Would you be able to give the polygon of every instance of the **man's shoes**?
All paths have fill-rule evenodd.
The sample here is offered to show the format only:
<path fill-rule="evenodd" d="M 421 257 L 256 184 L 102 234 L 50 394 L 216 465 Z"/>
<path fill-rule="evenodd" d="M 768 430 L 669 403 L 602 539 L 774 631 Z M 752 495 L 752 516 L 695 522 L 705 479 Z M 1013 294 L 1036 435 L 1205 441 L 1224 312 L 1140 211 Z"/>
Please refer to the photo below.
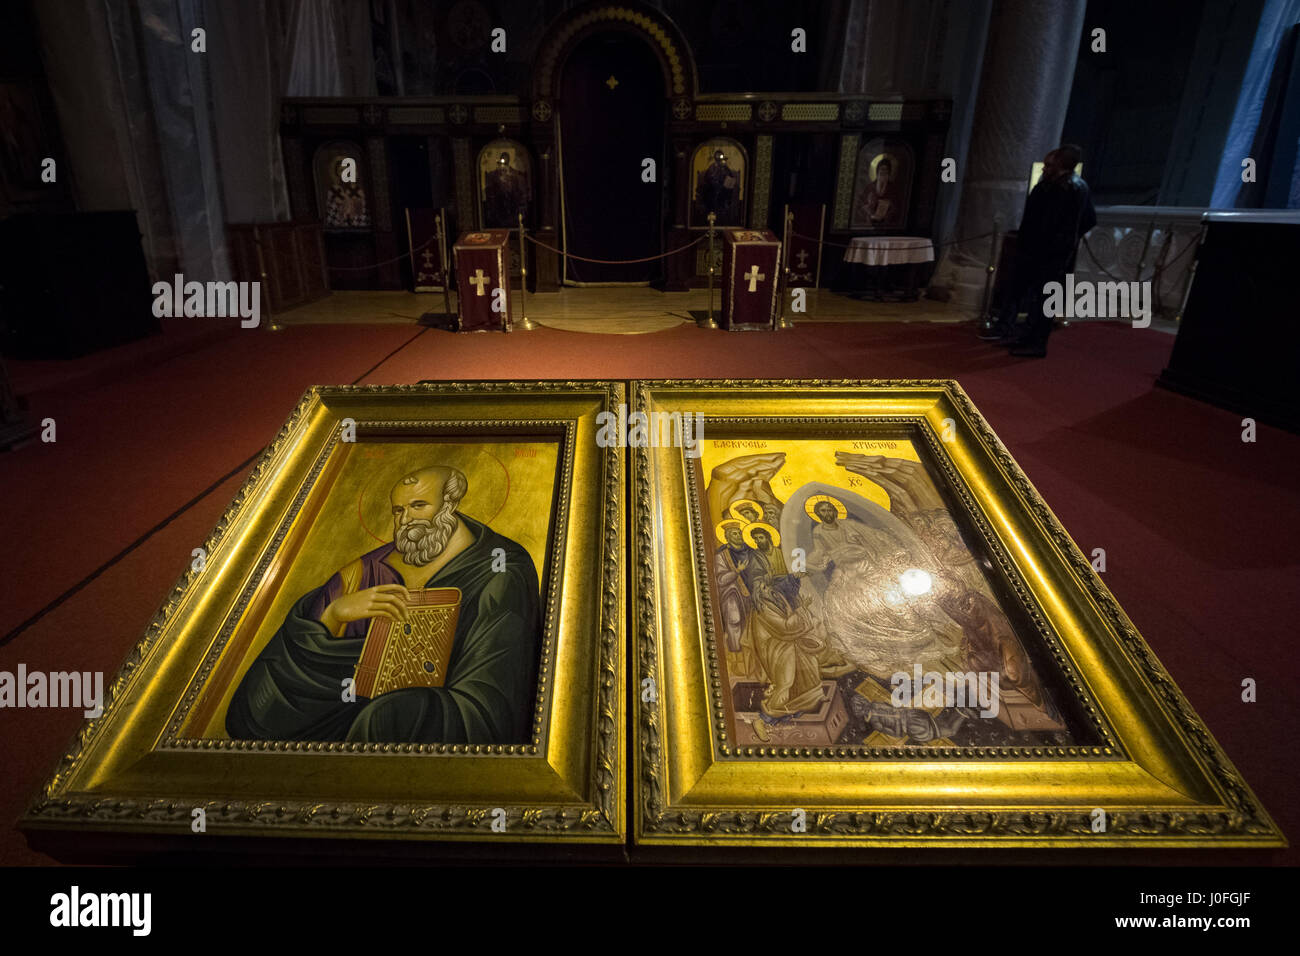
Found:
<path fill-rule="evenodd" d="M 1015 344 L 1010 347 L 1009 355 L 1016 357 L 1034 357 L 1039 358 L 1046 357 L 1047 352 L 1045 346 L 1029 344 Z"/>
<path fill-rule="evenodd" d="M 1004 338 L 1012 334 L 1005 326 L 999 323 L 981 327 L 977 333 L 977 337 L 982 340 L 999 342 Z"/>

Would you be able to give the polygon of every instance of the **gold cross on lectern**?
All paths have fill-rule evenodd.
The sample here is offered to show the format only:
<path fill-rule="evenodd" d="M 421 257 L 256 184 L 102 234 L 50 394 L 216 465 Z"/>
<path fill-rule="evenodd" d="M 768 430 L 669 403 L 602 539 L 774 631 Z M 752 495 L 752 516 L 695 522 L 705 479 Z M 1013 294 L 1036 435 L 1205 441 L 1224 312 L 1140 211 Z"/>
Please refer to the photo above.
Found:
<path fill-rule="evenodd" d="M 751 266 L 749 272 L 742 275 L 742 278 L 748 280 L 749 284 L 747 292 L 757 292 L 757 282 L 765 280 L 766 275 L 758 272 L 758 267 L 756 264 Z"/>
<path fill-rule="evenodd" d="M 612 92 L 618 84 L 619 81 L 612 75 L 605 81 L 605 84 Z"/>
<path fill-rule="evenodd" d="M 490 280 L 489 277 L 484 274 L 482 268 L 476 269 L 475 275 L 469 279 L 469 283 L 476 286 L 476 296 L 485 296 L 484 287 Z"/>

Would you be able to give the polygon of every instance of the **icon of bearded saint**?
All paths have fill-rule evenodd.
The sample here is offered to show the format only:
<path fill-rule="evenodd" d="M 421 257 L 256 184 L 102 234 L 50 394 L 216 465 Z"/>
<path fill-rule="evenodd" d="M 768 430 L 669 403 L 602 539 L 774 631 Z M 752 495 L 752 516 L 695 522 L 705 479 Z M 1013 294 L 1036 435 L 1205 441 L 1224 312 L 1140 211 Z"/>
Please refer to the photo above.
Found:
<path fill-rule="evenodd" d="M 226 730 L 233 739 L 492 744 L 523 743 L 530 739 L 541 628 L 538 577 L 532 558 L 521 545 L 456 510 L 469 487 L 465 474 L 454 468 L 432 465 L 405 476 L 391 489 L 394 541 L 366 553 L 298 600 L 247 672 L 232 698 L 226 717 Z M 345 680 L 353 677 L 372 619 L 383 616 L 400 625 L 409 621 L 408 588 L 456 588 L 460 593 L 458 617 L 443 687 L 400 688 L 370 699 L 344 700 Z"/>

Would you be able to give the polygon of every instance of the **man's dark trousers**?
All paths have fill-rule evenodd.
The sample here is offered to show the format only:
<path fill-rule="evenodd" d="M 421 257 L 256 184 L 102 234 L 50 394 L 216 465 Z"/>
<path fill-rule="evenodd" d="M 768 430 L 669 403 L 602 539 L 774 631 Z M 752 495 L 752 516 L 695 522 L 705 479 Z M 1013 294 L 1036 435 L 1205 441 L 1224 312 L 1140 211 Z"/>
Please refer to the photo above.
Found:
<path fill-rule="evenodd" d="M 1017 258 L 1012 281 L 1007 288 L 999 318 L 1005 337 L 1013 337 L 1016 345 L 1044 346 L 1054 325 L 1053 319 L 1045 315 L 1046 294 L 1043 290 L 1046 284 L 1053 281 L 1064 283 L 1064 274 L 1057 266 L 1030 256 L 1023 255 Z M 1020 303 L 1031 293 L 1025 326 L 1021 330 L 1016 322 Z"/>
<path fill-rule="evenodd" d="M 1047 315 L 1046 304 L 1048 294 L 1045 290 L 1046 285 L 1053 282 L 1058 283 L 1063 291 L 1065 280 L 1065 271 L 1059 266 L 1051 263 L 1031 262 L 1028 269 L 1027 285 L 1033 292 L 1033 304 L 1028 312 L 1024 334 L 1016 341 L 1016 346 L 1038 349 L 1046 349 L 1048 338 L 1054 327 L 1054 317 Z"/>

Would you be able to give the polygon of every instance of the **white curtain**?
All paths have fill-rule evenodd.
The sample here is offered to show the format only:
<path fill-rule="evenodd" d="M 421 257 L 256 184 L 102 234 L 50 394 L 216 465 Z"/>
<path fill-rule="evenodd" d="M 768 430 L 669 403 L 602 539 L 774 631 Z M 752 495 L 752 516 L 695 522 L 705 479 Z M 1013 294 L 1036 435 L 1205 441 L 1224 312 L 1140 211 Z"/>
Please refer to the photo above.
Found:
<path fill-rule="evenodd" d="M 284 93 L 292 97 L 376 96 L 369 4 L 336 0 L 291 0 L 288 4 L 287 29 L 284 57 L 286 65 Z"/>
<path fill-rule="evenodd" d="M 297 0 L 293 3 L 289 22 L 286 94 L 290 96 L 342 96 L 344 87 L 338 52 L 338 39 L 335 20 L 336 8 L 332 0 Z"/>
<path fill-rule="evenodd" d="M 217 149 L 226 222 L 243 223 L 288 220 L 290 213 L 279 138 L 281 73 L 285 30 L 279 19 L 280 7 L 257 0 L 205 0 L 203 12 L 207 32 L 208 58 Z"/>

